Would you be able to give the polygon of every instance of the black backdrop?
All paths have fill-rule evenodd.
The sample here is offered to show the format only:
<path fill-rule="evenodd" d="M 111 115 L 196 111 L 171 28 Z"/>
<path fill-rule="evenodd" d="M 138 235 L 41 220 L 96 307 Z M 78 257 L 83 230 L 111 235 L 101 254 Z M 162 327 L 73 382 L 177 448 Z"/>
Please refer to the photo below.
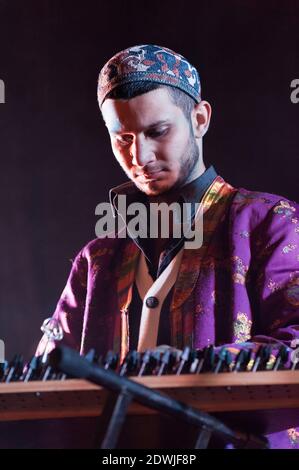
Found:
<path fill-rule="evenodd" d="M 216 2 L 155 0 L 149 1 L 94 1 L 76 2 L 65 0 L 0 0 L 0 77 L 5 83 L 6 104 L 0 104 L 1 205 L 0 338 L 5 339 L 7 356 L 19 351 L 28 357 L 34 350 L 40 334 L 39 327 L 42 319 L 51 314 L 64 285 L 71 265 L 70 260 L 87 241 L 95 237 L 95 205 L 108 199 L 108 188 L 126 179 L 110 151 L 109 141 L 97 107 L 96 96 L 96 82 L 99 69 L 109 57 L 119 50 L 134 44 L 153 43 L 167 46 L 185 55 L 200 71 L 204 96 L 213 106 L 212 124 L 204 143 L 205 162 L 214 164 L 219 173 L 234 185 L 281 194 L 299 201 L 298 172 L 298 130 L 299 104 L 293 104 L 290 99 L 292 79 L 299 78 L 299 3 L 295 1 L 256 2 L 252 0 Z"/>

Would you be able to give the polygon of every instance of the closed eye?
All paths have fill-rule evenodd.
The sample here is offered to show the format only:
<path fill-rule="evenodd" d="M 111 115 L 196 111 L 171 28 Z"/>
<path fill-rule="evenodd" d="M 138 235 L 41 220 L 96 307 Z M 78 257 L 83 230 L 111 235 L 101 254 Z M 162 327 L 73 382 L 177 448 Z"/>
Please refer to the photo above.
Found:
<path fill-rule="evenodd" d="M 158 137 L 166 135 L 169 129 L 167 128 L 163 128 L 165 129 L 152 129 L 147 131 L 146 134 L 148 137 L 153 138 L 158 138 Z"/>
<path fill-rule="evenodd" d="M 132 143 L 133 139 L 133 137 L 129 135 L 124 135 L 120 136 L 117 136 L 116 139 L 117 142 L 122 145 L 126 145 Z"/>
<path fill-rule="evenodd" d="M 160 129 L 156 129 L 154 128 L 150 129 L 145 132 L 145 136 L 149 138 L 158 138 L 163 136 L 167 134 L 169 130 L 168 126 L 167 128 Z M 124 134 L 116 136 L 116 139 L 117 143 L 123 146 L 131 144 L 133 141 L 133 136 L 128 134 L 129 135 Z"/>

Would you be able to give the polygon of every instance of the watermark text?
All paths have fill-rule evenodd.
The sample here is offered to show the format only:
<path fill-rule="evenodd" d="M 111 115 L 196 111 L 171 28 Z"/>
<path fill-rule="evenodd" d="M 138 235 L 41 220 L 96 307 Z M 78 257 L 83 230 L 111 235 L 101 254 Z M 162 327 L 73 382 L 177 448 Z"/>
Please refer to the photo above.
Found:
<path fill-rule="evenodd" d="M 299 101 L 299 79 L 293 79 L 291 82 L 290 86 L 293 90 L 291 93 L 290 97 L 291 101 L 293 104 L 297 104 Z"/>
<path fill-rule="evenodd" d="M 0 79 L 0 104 L 4 104 L 5 102 L 5 86 L 4 81 Z"/>
<path fill-rule="evenodd" d="M 98 238 L 126 238 L 128 234 L 133 238 L 143 238 L 158 239 L 171 237 L 185 240 L 185 248 L 190 249 L 196 249 L 201 247 L 203 242 L 203 212 L 202 205 L 198 203 L 180 203 L 175 202 L 168 204 L 165 202 L 144 204 L 140 202 L 134 202 L 127 205 L 127 199 L 126 195 L 118 195 L 117 210 L 113 214 L 110 203 L 106 202 L 98 204 L 94 213 L 100 217 L 95 226 L 95 233 Z"/>
<path fill-rule="evenodd" d="M 5 360 L 5 346 L 4 341 L 0 339 L 0 363 L 3 363 Z"/>

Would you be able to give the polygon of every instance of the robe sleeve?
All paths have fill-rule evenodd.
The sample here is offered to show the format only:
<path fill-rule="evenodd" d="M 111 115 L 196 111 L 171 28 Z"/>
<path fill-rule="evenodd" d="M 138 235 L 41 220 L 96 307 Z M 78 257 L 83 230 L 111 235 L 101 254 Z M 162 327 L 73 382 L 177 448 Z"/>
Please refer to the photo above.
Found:
<path fill-rule="evenodd" d="M 299 210 L 298 206 L 287 201 L 280 201 L 273 207 L 265 221 L 265 227 L 258 239 L 258 250 L 256 270 L 256 283 L 257 309 L 259 316 L 255 340 L 267 342 L 274 340 L 280 341 L 289 346 L 293 340 L 299 339 Z"/>
<path fill-rule="evenodd" d="M 286 200 L 281 200 L 274 204 L 258 224 L 252 237 L 252 257 L 248 273 L 253 312 L 254 316 L 251 336 L 246 344 L 238 342 L 226 345 L 237 353 L 244 346 L 256 351 L 262 343 L 274 343 L 294 347 L 299 343 L 299 205 Z"/>
<path fill-rule="evenodd" d="M 59 300 L 55 311 L 53 315 L 54 319 L 58 320 L 63 330 L 63 339 L 58 343 L 79 351 L 80 349 L 82 330 L 84 318 L 84 313 L 86 300 L 87 286 L 87 276 L 88 270 L 87 259 L 83 254 L 83 250 L 81 250 L 73 262 L 70 274 L 68 280 Z M 43 354 L 47 346 L 47 352 L 50 352 L 55 346 L 55 341 L 48 342 L 46 335 L 44 335 L 40 341 L 35 354 L 38 356 Z"/>

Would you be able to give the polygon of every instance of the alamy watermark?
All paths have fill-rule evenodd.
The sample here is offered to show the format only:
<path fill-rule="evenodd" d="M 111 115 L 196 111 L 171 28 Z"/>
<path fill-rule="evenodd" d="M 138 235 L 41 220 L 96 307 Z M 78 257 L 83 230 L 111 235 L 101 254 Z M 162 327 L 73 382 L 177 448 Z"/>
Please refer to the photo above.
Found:
<path fill-rule="evenodd" d="M 201 204 L 181 203 L 175 202 L 168 204 L 165 202 L 144 204 L 140 202 L 134 202 L 127 205 L 127 195 L 118 195 L 117 211 L 113 213 L 111 209 L 111 204 L 107 202 L 99 203 L 96 207 L 95 212 L 100 218 L 97 222 L 95 228 L 95 233 L 98 238 L 126 238 L 128 234 L 133 238 L 148 238 L 153 239 L 174 237 L 172 238 L 185 238 L 185 248 L 190 249 L 196 249 L 201 247 L 203 242 L 203 209 Z"/>
<path fill-rule="evenodd" d="M 293 79 L 291 82 L 290 87 L 294 90 L 291 92 L 290 99 L 293 104 L 297 104 L 299 101 L 299 79 Z"/>
<path fill-rule="evenodd" d="M 5 85 L 4 81 L 0 79 L 0 104 L 4 104 L 5 102 Z"/>
<path fill-rule="evenodd" d="M 4 341 L 0 339 L 0 363 L 6 362 L 5 361 L 5 346 Z"/>

